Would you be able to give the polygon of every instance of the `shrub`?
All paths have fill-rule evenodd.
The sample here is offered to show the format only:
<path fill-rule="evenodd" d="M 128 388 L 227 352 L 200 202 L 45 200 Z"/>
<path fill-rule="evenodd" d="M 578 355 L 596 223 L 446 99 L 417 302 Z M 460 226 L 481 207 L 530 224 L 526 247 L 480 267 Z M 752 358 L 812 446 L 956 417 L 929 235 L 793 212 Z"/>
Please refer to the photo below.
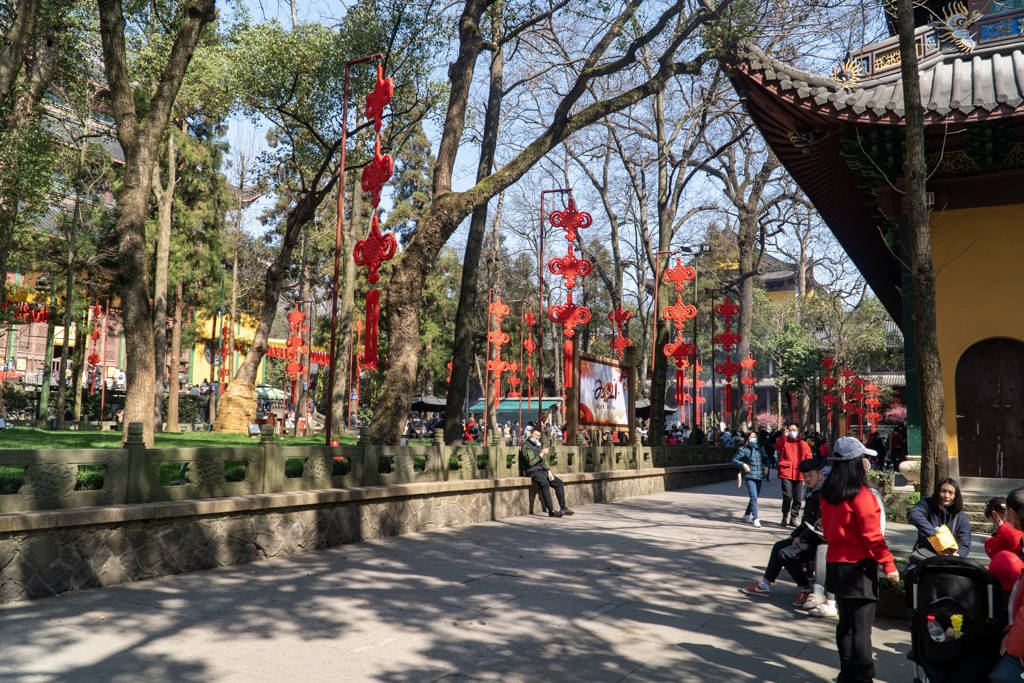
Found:
<path fill-rule="evenodd" d="M 885 420 L 892 423 L 901 423 L 905 421 L 907 416 L 907 410 L 905 406 L 900 404 L 894 404 L 884 411 L 884 416 Z"/>
<path fill-rule="evenodd" d="M 755 421 L 758 428 L 770 431 L 778 428 L 779 423 L 777 415 L 767 411 L 756 414 Z"/>

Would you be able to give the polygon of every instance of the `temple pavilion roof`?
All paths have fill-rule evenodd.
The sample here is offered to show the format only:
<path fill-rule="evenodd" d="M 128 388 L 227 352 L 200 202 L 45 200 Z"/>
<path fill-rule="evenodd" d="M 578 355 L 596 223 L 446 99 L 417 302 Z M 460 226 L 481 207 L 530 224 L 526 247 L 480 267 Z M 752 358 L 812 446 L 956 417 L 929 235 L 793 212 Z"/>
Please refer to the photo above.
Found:
<path fill-rule="evenodd" d="M 729 75 L 747 111 L 778 158 L 801 187 L 895 320 L 903 321 L 898 249 L 903 145 L 904 105 L 897 38 L 893 36 L 848 54 L 830 75 L 816 74 L 785 63 L 754 46 L 748 46 Z M 917 28 L 916 37 L 926 129 L 926 156 L 930 172 L 928 188 L 938 209 L 1005 204 L 1017 200 L 1024 176 L 1024 8 L 983 17 L 953 2 L 950 7 L 962 9 L 967 26 L 954 35 L 942 21 Z"/>

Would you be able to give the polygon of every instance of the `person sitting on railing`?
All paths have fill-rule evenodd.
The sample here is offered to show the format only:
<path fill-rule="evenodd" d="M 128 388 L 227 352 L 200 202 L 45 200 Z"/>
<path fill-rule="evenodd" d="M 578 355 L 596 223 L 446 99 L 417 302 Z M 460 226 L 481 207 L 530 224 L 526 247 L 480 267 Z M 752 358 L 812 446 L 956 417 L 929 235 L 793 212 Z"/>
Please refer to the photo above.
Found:
<path fill-rule="evenodd" d="M 565 500 L 564 483 L 550 471 L 544 457 L 548 453 L 548 449 L 541 446 L 541 430 L 535 427 L 532 431 L 520 450 L 519 459 L 520 476 L 530 477 L 540 488 L 541 495 L 550 517 L 561 517 L 565 515 L 574 515 L 573 511 L 567 508 Z M 550 490 L 554 486 L 560 510 L 554 510 Z"/>

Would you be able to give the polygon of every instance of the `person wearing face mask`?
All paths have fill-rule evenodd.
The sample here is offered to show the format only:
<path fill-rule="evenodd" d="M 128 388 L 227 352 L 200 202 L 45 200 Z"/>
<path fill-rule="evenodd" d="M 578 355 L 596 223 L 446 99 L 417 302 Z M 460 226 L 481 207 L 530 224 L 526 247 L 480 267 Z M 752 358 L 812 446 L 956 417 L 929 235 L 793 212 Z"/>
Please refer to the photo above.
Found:
<path fill-rule="evenodd" d="M 564 483 L 550 471 L 543 457 L 548 453 L 548 448 L 542 448 L 541 441 L 541 429 L 534 427 L 528 439 L 524 442 L 519 455 L 519 466 L 521 476 L 530 477 L 540 488 L 540 492 L 549 516 L 558 518 L 575 514 L 566 505 L 564 490 Z M 552 504 L 550 488 L 554 488 L 560 509 L 556 511 Z"/>
<path fill-rule="evenodd" d="M 799 436 L 799 431 L 795 424 L 791 424 L 775 444 L 775 460 L 777 464 L 777 475 L 782 488 L 782 517 L 781 526 L 797 526 L 804 492 L 803 479 L 798 468 L 801 461 L 812 457 L 811 447 Z"/>
<path fill-rule="evenodd" d="M 761 526 L 758 514 L 758 499 L 765 475 L 765 465 L 767 458 L 759 443 L 755 432 L 749 432 L 732 460 L 732 464 L 741 470 L 743 483 L 746 487 L 749 499 L 743 520 L 757 527 Z"/>
<path fill-rule="evenodd" d="M 918 529 L 918 537 L 908 562 L 908 570 L 926 558 L 937 555 L 928 539 L 936 534 L 938 527 L 946 525 L 956 541 L 958 548 L 947 552 L 964 558 L 968 557 L 972 540 L 972 531 L 970 522 L 963 510 L 963 500 L 961 492 L 955 480 L 947 477 L 938 481 L 933 495 L 929 498 L 922 498 L 908 514 L 908 522 Z"/>
<path fill-rule="evenodd" d="M 802 523 L 786 538 L 779 541 L 773 546 L 765 572 L 761 580 L 748 587 L 740 589 L 743 593 L 754 596 L 770 597 L 774 583 L 784 567 L 802 590 L 792 605 L 802 608 L 812 593 L 811 583 L 804 566 L 813 560 L 817 547 L 822 541 L 814 528 L 820 519 L 820 495 L 823 479 L 817 461 L 813 458 L 800 462 L 799 469 L 809 489 L 806 501 Z"/>

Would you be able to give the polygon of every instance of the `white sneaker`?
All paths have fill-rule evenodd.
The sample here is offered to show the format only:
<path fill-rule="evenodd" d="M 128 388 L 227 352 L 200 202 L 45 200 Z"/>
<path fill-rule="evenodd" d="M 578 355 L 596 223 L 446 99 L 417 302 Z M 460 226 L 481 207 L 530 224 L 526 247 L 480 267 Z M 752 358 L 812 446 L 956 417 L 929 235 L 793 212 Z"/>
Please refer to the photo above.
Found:
<path fill-rule="evenodd" d="M 801 608 L 808 611 L 826 603 L 826 599 L 824 595 L 820 593 L 813 593 L 801 606 Z"/>
<path fill-rule="evenodd" d="M 761 528 L 761 523 L 759 519 L 755 518 L 754 520 L 753 518 L 752 525 L 756 528 Z"/>
<path fill-rule="evenodd" d="M 748 513 L 749 514 L 745 514 L 743 518 L 744 522 L 749 523 L 747 524 L 752 523 L 753 519 L 752 515 Z"/>
<path fill-rule="evenodd" d="M 809 615 L 814 617 L 832 619 L 837 619 L 838 617 L 837 607 L 834 601 L 826 601 L 826 602 L 808 611 Z"/>

